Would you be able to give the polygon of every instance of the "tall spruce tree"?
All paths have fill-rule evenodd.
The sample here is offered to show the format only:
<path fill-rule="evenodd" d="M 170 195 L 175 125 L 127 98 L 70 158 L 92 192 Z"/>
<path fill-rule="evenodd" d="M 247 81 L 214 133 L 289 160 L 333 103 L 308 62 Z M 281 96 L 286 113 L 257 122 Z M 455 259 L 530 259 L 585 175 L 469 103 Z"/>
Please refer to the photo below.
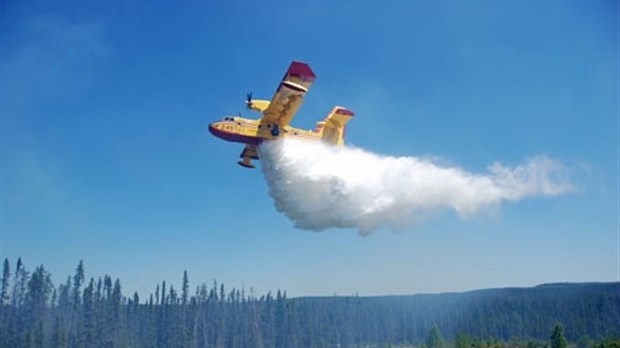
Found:
<path fill-rule="evenodd" d="M 560 324 L 556 324 L 553 331 L 552 335 L 550 336 L 551 344 L 551 348 L 566 348 L 567 346 L 567 341 L 564 335 L 564 330 L 562 325 Z"/>
<path fill-rule="evenodd" d="M 68 348 L 68 343 L 64 326 L 61 319 L 57 315 L 54 322 L 52 334 L 51 347 L 54 348 Z"/>
<path fill-rule="evenodd" d="M 470 348 L 472 344 L 470 339 L 468 335 L 467 335 L 462 332 L 458 332 L 455 339 L 455 345 L 454 343 L 455 348 Z"/>
<path fill-rule="evenodd" d="M 73 283 L 72 302 L 75 310 L 79 307 L 81 302 L 81 287 L 83 283 L 84 279 L 84 271 L 83 260 L 80 260 L 78 265 L 76 268 L 75 273 L 73 279 Z"/>
<path fill-rule="evenodd" d="M 20 307 L 23 303 L 25 299 L 26 289 L 27 285 L 28 273 L 25 268 L 20 257 L 18 259 L 14 276 L 13 290 L 12 299 L 12 304 L 14 308 Z"/>
<path fill-rule="evenodd" d="M 433 326 L 433 327 L 429 332 L 427 337 L 425 341 L 426 347 L 427 348 L 444 348 L 444 341 L 442 336 L 437 326 Z"/>
<path fill-rule="evenodd" d="M 26 306 L 28 313 L 27 318 L 29 322 L 33 322 L 44 317 L 46 306 L 53 288 L 50 277 L 50 273 L 46 272 L 43 265 L 41 265 L 34 271 L 28 283 L 28 289 L 26 299 Z"/>
<path fill-rule="evenodd" d="M 10 276 L 10 268 L 9 261 L 6 257 L 3 264 L 3 274 L 1 283 L 0 302 L 0 307 L 7 303 L 9 299 L 8 296 L 8 291 L 11 274 Z"/>
<path fill-rule="evenodd" d="M 18 259 L 14 276 L 13 291 L 11 301 L 11 315 L 12 317 L 9 324 L 11 327 L 9 328 L 10 334 L 6 340 L 10 342 L 10 346 L 24 346 L 27 342 L 26 328 L 28 328 L 28 324 L 26 316 L 25 304 L 29 275 L 20 257 Z"/>
<path fill-rule="evenodd" d="M 189 281 L 186 269 L 183 274 L 182 294 L 182 304 L 185 305 L 188 303 L 189 289 Z"/>
<path fill-rule="evenodd" d="M 8 322 L 10 317 L 8 312 L 10 307 L 8 302 L 9 300 L 9 284 L 11 275 L 10 274 L 9 261 L 5 258 L 3 266 L 3 274 L 1 286 L 0 301 L 0 337 L 6 337 L 8 334 L 8 330 L 9 324 Z"/>
<path fill-rule="evenodd" d="M 84 338 L 80 329 L 81 324 L 81 288 L 84 281 L 84 269 L 83 262 L 81 259 L 76 268 L 75 273 L 72 279 L 72 287 L 71 300 L 72 308 L 70 320 L 70 336 L 72 341 L 69 343 L 73 346 L 82 347 L 85 343 Z"/>

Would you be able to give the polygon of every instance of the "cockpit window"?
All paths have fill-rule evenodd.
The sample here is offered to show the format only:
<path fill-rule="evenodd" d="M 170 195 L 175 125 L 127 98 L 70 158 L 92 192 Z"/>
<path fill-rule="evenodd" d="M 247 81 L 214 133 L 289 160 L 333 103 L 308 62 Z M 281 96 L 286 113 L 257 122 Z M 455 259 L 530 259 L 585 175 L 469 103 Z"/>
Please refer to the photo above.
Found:
<path fill-rule="evenodd" d="M 234 121 L 233 117 L 224 117 L 224 119 L 222 120 L 229 121 Z"/>

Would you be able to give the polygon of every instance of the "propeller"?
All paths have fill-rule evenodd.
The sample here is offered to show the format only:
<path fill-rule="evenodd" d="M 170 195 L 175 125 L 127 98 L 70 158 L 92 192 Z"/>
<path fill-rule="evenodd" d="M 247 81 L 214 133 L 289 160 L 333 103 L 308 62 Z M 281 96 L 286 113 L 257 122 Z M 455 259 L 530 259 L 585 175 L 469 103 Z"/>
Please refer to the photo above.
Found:
<path fill-rule="evenodd" d="M 252 105 L 252 92 L 248 92 L 246 97 L 246 101 L 245 101 L 247 109 L 251 109 Z"/>

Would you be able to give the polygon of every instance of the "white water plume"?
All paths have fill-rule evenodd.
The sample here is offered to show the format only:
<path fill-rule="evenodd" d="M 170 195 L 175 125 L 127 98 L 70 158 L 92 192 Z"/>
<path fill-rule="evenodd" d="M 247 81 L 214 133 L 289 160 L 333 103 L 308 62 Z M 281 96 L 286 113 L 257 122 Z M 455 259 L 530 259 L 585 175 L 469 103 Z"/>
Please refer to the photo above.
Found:
<path fill-rule="evenodd" d="M 488 173 L 474 174 L 457 167 L 439 165 L 430 159 L 417 157 L 395 157 L 378 155 L 357 148 L 345 147 L 334 147 L 315 142 L 286 139 L 266 143 L 260 146 L 262 169 L 277 209 L 291 219 L 297 228 L 319 231 L 329 228 L 355 228 L 365 235 L 382 226 L 397 228 L 410 224 L 429 212 L 452 207 L 460 217 L 468 217 L 506 201 L 515 201 L 532 196 L 554 196 L 573 190 L 564 168 L 559 162 L 544 156 L 535 157 L 516 167 L 506 167 L 496 163 L 488 167 Z"/>

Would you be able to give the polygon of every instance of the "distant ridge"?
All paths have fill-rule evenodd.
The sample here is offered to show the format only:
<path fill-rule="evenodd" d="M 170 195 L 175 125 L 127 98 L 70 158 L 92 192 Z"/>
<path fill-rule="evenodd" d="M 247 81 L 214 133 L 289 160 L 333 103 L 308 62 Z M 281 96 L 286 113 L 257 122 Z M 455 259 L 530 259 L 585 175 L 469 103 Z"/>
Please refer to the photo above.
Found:
<path fill-rule="evenodd" d="M 620 282 L 558 282 L 556 283 L 545 283 L 535 286 L 536 288 L 545 287 L 558 287 L 583 286 L 604 285 L 613 285 L 620 286 Z"/>
<path fill-rule="evenodd" d="M 398 294 L 370 295 L 366 296 L 362 295 L 340 295 L 326 296 L 322 295 L 316 296 L 305 296 L 293 297 L 296 298 L 315 298 L 338 297 L 374 298 L 406 297 L 415 296 L 430 296 L 453 295 L 463 295 L 473 293 L 500 292 L 505 291 L 529 291 L 537 289 L 563 289 L 574 290 L 584 288 L 603 286 L 617 287 L 620 292 L 620 282 L 555 282 L 553 283 L 546 283 L 530 286 L 517 286 L 495 287 L 474 289 L 459 291 L 450 291 L 434 293 L 426 293 Z"/>
<path fill-rule="evenodd" d="M 509 340 L 515 337 L 543 341 L 547 340 L 551 330 L 556 323 L 563 324 L 568 339 L 576 341 L 583 336 L 594 338 L 615 337 L 620 336 L 620 282 L 586 282 L 582 283 L 549 283 L 528 287 L 514 287 L 479 289 L 460 292 L 451 292 L 432 294 L 361 296 L 303 297 L 291 299 L 305 318 L 333 316 L 328 322 L 348 330 L 355 327 L 363 333 L 363 327 L 374 327 L 376 337 L 364 337 L 363 342 L 382 342 L 400 336 L 395 342 L 420 342 L 433 326 L 437 326 L 447 339 L 453 339 L 459 331 L 475 337 Z M 330 329 L 317 323 L 317 333 Z"/>

